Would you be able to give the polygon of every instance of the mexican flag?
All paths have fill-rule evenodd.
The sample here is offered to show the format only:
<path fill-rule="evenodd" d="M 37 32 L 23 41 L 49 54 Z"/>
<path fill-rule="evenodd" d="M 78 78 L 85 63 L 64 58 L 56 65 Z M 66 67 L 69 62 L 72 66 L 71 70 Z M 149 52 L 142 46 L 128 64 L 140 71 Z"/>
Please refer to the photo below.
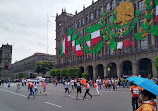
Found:
<path fill-rule="evenodd" d="M 71 36 L 75 29 L 70 29 L 72 30 L 68 31 L 67 35 L 68 41 L 68 46 L 71 46 Z"/>
<path fill-rule="evenodd" d="M 89 46 L 87 47 L 91 47 L 91 35 L 87 35 L 86 38 L 86 44 Z"/>
<path fill-rule="evenodd" d="M 91 33 L 91 46 L 95 45 L 99 43 L 101 39 L 100 34 L 100 23 L 97 24 L 91 27 L 86 30 L 87 32 Z"/>
<path fill-rule="evenodd" d="M 75 41 L 76 39 L 79 34 L 78 32 L 77 34 L 73 35 L 72 38 L 72 52 L 75 52 Z"/>
<path fill-rule="evenodd" d="M 77 39 L 76 42 L 76 56 L 83 56 L 84 54 L 82 50 L 81 49 L 80 42 L 79 44 L 80 39 Z"/>
<path fill-rule="evenodd" d="M 67 49 L 68 51 L 67 46 L 68 46 L 67 43 L 68 43 L 67 40 L 67 33 L 62 43 L 60 50 L 60 56 L 61 58 L 64 53 L 67 57 L 68 56 L 67 53 Z"/>

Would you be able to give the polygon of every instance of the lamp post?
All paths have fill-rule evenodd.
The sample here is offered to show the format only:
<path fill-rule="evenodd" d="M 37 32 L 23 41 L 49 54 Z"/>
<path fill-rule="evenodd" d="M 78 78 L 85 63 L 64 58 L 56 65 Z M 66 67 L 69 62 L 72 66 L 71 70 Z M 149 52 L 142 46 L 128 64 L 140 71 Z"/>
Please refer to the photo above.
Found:
<path fill-rule="evenodd" d="M 47 13 L 47 36 L 46 34 L 47 38 L 47 49 L 46 53 L 48 54 L 48 50 L 49 46 L 48 45 L 49 33 L 49 28 L 50 18 L 53 17 L 55 18 L 57 16 L 54 16 L 50 15 L 50 17 Z"/>

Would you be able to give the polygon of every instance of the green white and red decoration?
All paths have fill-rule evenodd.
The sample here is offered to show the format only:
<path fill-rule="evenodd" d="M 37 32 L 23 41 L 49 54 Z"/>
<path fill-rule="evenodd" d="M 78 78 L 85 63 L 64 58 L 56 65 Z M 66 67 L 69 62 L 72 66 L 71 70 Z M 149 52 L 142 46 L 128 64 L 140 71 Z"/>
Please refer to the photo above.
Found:
<path fill-rule="evenodd" d="M 72 52 L 75 52 L 75 47 L 76 49 L 75 45 L 75 41 L 77 37 L 79 34 L 78 32 L 77 34 L 73 35 L 72 38 Z"/>
<path fill-rule="evenodd" d="M 68 37 L 67 36 L 68 40 L 68 46 L 71 46 L 71 36 L 75 29 L 70 29 L 72 30 L 68 31 L 67 35 Z"/>
<path fill-rule="evenodd" d="M 84 54 L 81 48 L 80 43 L 80 39 L 77 39 L 76 42 L 76 56 L 83 56 Z"/>
<path fill-rule="evenodd" d="M 91 47 L 91 35 L 87 35 L 86 38 L 86 43 L 88 47 Z"/>
<path fill-rule="evenodd" d="M 86 30 L 87 32 L 91 33 L 91 46 L 93 46 L 97 44 L 101 41 L 100 32 L 100 24 L 97 24 L 91 27 Z"/>
<path fill-rule="evenodd" d="M 130 32 L 132 32 L 137 25 L 138 20 L 139 22 L 140 16 L 140 11 L 138 10 L 134 10 L 134 5 L 129 1 L 124 1 L 116 7 L 116 9 L 112 11 L 112 15 L 110 18 L 110 22 L 107 22 L 107 11 L 104 11 L 103 16 L 100 20 L 100 23 L 96 23 L 98 24 L 92 26 L 85 30 L 89 33 L 87 36 L 83 37 L 78 37 L 79 33 L 76 34 L 72 36 L 72 40 L 71 41 L 71 36 L 74 31 L 74 29 L 70 30 L 66 35 L 63 41 L 60 52 L 62 57 L 64 53 L 67 57 L 67 47 L 70 46 L 72 41 L 72 52 L 76 52 L 76 56 L 83 56 L 85 51 L 85 53 L 98 54 L 100 51 L 104 46 L 105 45 L 109 46 L 109 51 L 110 49 L 117 50 L 123 50 L 127 47 L 134 47 L 134 46 L 133 42 L 129 39 L 124 39 L 129 36 Z M 139 27 L 139 29 L 135 35 L 135 39 L 137 40 L 141 40 L 143 39 L 149 34 L 156 36 L 158 36 L 158 25 L 152 25 L 154 21 L 154 20 L 151 19 L 154 17 L 154 11 L 155 10 L 156 14 L 155 15 L 155 22 L 158 22 L 158 0 L 144 0 L 145 10 L 144 17 L 145 15 L 144 20 L 142 24 L 143 25 Z M 124 40 L 118 42 L 115 40 L 119 40 L 115 38 L 123 39 Z M 156 8 L 154 9 L 154 5 L 152 4 L 155 4 Z"/>
<path fill-rule="evenodd" d="M 67 39 L 67 33 L 62 43 L 60 50 L 60 56 L 61 58 L 64 53 L 67 57 L 67 49 L 68 47 L 67 42 L 68 44 Z"/>

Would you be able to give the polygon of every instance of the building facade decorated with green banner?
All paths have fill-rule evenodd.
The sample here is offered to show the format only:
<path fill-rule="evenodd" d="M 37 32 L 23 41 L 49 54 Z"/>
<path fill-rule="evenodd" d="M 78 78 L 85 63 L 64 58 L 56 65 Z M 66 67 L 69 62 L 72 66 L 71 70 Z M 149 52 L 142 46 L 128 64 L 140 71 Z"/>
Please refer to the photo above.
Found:
<path fill-rule="evenodd" d="M 56 16 L 56 68 L 68 68 L 73 67 L 80 68 L 83 73 L 88 73 L 90 78 L 95 78 L 99 76 L 102 78 L 105 77 L 117 77 L 135 75 L 140 75 L 147 78 L 150 74 L 157 78 L 157 71 L 154 65 L 154 59 L 158 54 L 158 0 L 99 0 L 95 2 L 92 1 L 92 5 L 86 8 L 83 5 L 83 10 L 77 14 L 77 10 L 75 15 L 70 14 L 66 12 L 66 9 L 63 9 L 61 14 Z"/>

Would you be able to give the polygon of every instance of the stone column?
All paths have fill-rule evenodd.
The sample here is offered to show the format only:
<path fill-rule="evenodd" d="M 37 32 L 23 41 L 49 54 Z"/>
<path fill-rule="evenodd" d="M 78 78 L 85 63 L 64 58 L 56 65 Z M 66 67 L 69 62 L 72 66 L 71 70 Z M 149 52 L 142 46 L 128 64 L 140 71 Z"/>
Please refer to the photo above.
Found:
<path fill-rule="evenodd" d="M 121 68 L 122 70 L 121 65 L 122 64 L 117 64 L 116 68 L 117 66 L 117 75 L 119 78 L 122 73 Z"/>
<path fill-rule="evenodd" d="M 138 69 L 139 67 L 136 62 L 132 62 L 132 71 L 133 75 L 137 75 L 138 73 Z"/>
<path fill-rule="evenodd" d="M 104 68 L 104 77 L 107 76 L 107 65 L 105 63 Z"/>
<path fill-rule="evenodd" d="M 152 61 L 152 69 L 153 77 L 157 77 L 158 75 L 157 76 L 157 71 L 154 64 L 154 61 Z"/>
<path fill-rule="evenodd" d="M 94 66 L 93 68 L 93 77 L 95 80 L 96 76 L 96 71 Z"/>

